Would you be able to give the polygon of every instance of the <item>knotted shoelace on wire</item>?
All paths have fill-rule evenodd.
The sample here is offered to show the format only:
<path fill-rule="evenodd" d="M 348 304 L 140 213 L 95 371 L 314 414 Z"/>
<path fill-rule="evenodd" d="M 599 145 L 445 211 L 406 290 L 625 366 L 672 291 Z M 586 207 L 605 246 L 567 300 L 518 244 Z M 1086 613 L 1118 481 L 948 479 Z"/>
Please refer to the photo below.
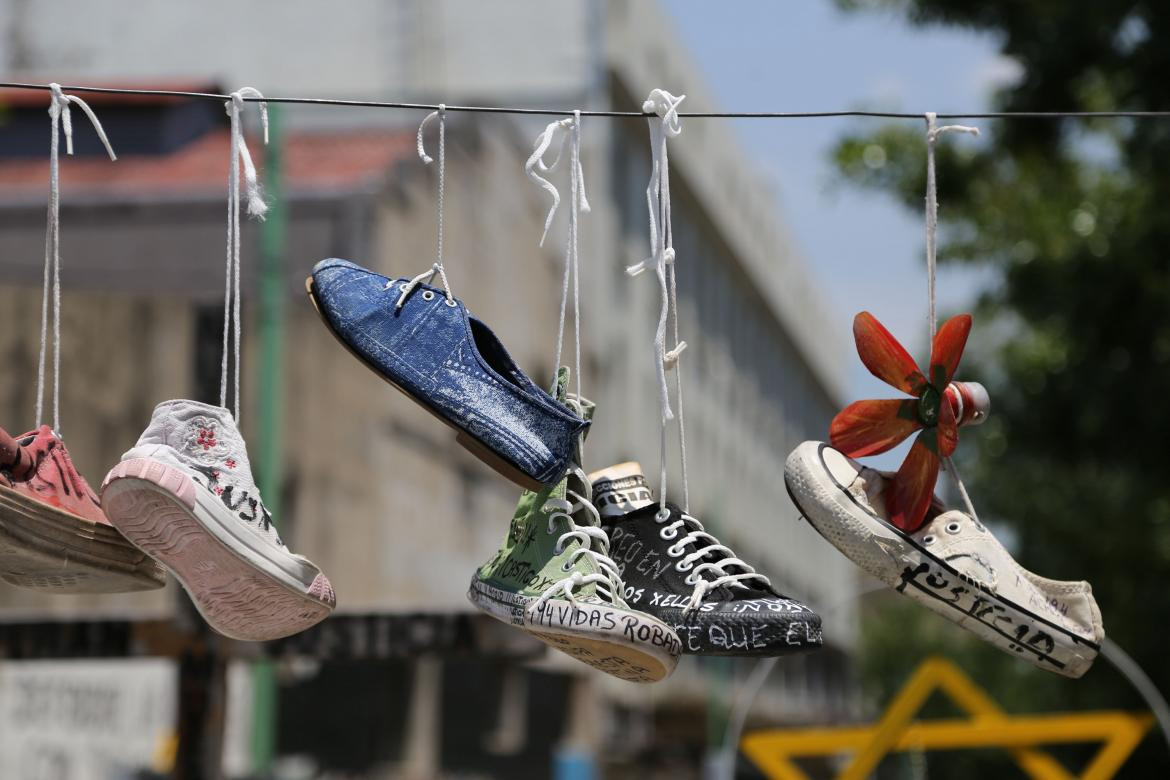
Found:
<path fill-rule="evenodd" d="M 228 189 L 228 214 L 225 277 L 224 319 L 221 369 L 220 406 L 228 409 L 229 346 L 233 355 L 234 380 L 233 413 L 236 422 L 240 421 L 241 316 L 240 261 L 240 169 L 242 163 L 248 215 L 262 220 L 268 209 L 259 183 L 255 166 L 243 134 L 242 113 L 246 104 L 245 97 L 264 99 L 263 95 L 251 86 L 231 93 L 231 100 L 225 102 L 225 108 L 230 120 L 230 155 Z M 267 103 L 259 102 L 264 144 L 268 143 L 268 122 Z M 232 338 L 229 345 L 229 332 Z"/>
<path fill-rule="evenodd" d="M 116 161 L 116 156 L 101 124 L 93 111 L 85 101 L 73 95 L 64 94 L 58 83 L 51 83 L 49 114 L 51 118 L 50 175 L 46 233 L 41 323 L 35 412 L 36 426 L 40 428 L 43 418 L 50 303 L 52 312 L 53 369 L 53 388 L 52 401 L 53 429 L 60 437 L 61 429 L 59 410 L 60 360 L 60 272 L 59 217 L 60 206 L 59 187 L 59 134 L 63 130 L 66 142 L 66 155 L 73 155 L 73 130 L 70 106 L 77 105 L 91 122 L 111 161 Z"/>
<path fill-rule="evenodd" d="M 425 152 L 424 139 L 424 131 L 432 120 L 438 119 L 438 171 L 437 194 L 437 259 L 430 269 L 414 277 L 401 287 L 401 292 L 395 305 L 395 311 L 401 309 L 410 294 L 422 283 L 430 284 L 436 274 L 441 278 L 447 303 L 450 307 L 456 305 L 444 268 L 443 257 L 444 204 L 445 186 L 445 140 L 446 108 L 445 104 L 440 104 L 439 109 L 427 115 L 420 124 L 416 138 L 417 154 L 425 165 L 431 165 L 435 160 Z M 386 290 L 393 286 L 393 281 L 387 283 Z"/>
<path fill-rule="evenodd" d="M 681 371 L 677 363 L 687 343 L 679 340 L 677 314 L 676 254 L 673 245 L 667 140 L 678 136 L 682 132 L 677 108 L 686 96 L 675 96 L 661 89 L 653 89 L 643 105 L 644 112 L 656 115 L 648 118 L 651 146 L 651 174 L 646 192 L 649 217 L 651 256 L 627 269 L 628 275 L 637 276 L 653 264 L 658 281 L 661 301 L 659 318 L 654 339 L 656 371 L 659 381 L 661 416 L 660 453 L 660 514 L 664 517 L 667 494 L 667 424 L 676 417 L 671 408 L 666 371 L 675 370 L 680 443 L 681 477 L 684 510 L 689 510 L 689 489 L 688 485 Z M 672 346 L 668 349 L 666 343 L 668 326 L 672 323 Z"/>
<path fill-rule="evenodd" d="M 573 117 L 549 123 L 537 138 L 534 150 L 525 165 L 526 174 L 551 195 L 552 203 L 547 214 L 539 245 L 542 247 L 562 198 L 555 185 L 542 175 L 553 172 L 565 157 L 565 148 L 567 144 L 570 175 L 570 205 L 556 351 L 553 364 L 554 374 L 551 393 L 556 393 L 556 375 L 561 363 L 569 290 L 572 285 L 575 346 L 574 380 L 577 397 L 582 394 L 579 276 L 579 213 L 589 213 L 590 208 L 586 194 L 580 155 L 581 134 L 580 111 L 575 111 Z M 558 150 L 552 163 L 545 163 L 544 156 L 554 145 Z"/>

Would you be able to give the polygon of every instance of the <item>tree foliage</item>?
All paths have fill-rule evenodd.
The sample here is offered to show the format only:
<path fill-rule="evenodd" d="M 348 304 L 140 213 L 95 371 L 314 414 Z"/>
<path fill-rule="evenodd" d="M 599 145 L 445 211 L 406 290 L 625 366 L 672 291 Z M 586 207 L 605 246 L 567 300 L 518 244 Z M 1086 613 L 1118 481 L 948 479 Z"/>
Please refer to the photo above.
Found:
<path fill-rule="evenodd" d="M 1017 560 L 1045 577 L 1090 580 L 1102 610 L 1108 635 L 1134 656 L 1163 691 L 1170 691 L 1166 621 L 1170 616 L 1170 452 L 1162 438 L 1170 428 L 1170 119 L 1019 119 L 979 122 L 985 138 L 979 143 L 951 135 L 937 147 L 942 261 L 987 264 L 995 269 L 996 282 L 972 303 L 977 317 L 964 373 L 989 385 L 994 409 L 989 423 L 964 437 L 960 449 L 980 513 L 1011 526 Z M 996 111 L 1145 111 L 1170 109 L 1170 4 L 1119 0 L 1107 3 L 1066 3 L 1053 0 L 838 0 L 852 10 L 895 9 L 917 25 L 956 25 L 990 33 L 1023 70 L 1020 80 L 993 96 Z M 977 680 L 1018 711 L 1145 706 L 1126 681 L 1103 660 L 1081 681 L 1065 681 L 971 644 L 955 629 L 938 647 L 974 666 Z M 925 184 L 924 127 L 901 124 L 843 139 L 834 150 L 839 169 L 855 185 L 889 193 L 920 214 Z M 879 696 L 891 694 L 922 656 L 914 634 L 938 619 L 931 615 L 900 608 L 877 613 L 869 625 L 868 677 Z M 1126 777 L 1160 777 L 1170 763 L 1166 747 L 1155 731 L 1123 771 Z M 954 768 L 946 777 L 986 776 Z"/>

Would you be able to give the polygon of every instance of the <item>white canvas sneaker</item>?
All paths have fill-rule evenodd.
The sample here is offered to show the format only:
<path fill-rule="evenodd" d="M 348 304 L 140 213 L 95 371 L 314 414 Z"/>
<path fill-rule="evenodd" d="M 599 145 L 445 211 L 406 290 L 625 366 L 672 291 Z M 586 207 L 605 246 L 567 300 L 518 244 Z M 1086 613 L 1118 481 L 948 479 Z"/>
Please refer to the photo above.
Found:
<path fill-rule="evenodd" d="M 984 526 L 964 512 L 944 509 L 936 497 L 922 528 L 910 535 L 887 522 L 884 495 L 890 476 L 865 467 L 826 444 L 810 440 L 797 447 L 786 460 L 785 481 L 794 503 L 815 529 L 864 571 L 1006 652 L 1022 657 L 1040 668 L 1070 677 L 1082 677 L 1097 656 L 1104 634 L 1100 612 L 1087 582 L 1068 582 L 1045 579 L 1022 568 Z"/>
<path fill-rule="evenodd" d="M 160 562 L 176 576 L 212 628 L 231 638 L 256 641 L 275 639 L 297 633 L 328 617 L 336 603 L 331 583 L 309 559 L 290 552 L 279 537 L 253 479 L 243 440 L 228 409 L 185 400 L 160 403 L 138 442 L 108 474 L 102 487 L 102 504 L 112 524 L 133 544 Z"/>

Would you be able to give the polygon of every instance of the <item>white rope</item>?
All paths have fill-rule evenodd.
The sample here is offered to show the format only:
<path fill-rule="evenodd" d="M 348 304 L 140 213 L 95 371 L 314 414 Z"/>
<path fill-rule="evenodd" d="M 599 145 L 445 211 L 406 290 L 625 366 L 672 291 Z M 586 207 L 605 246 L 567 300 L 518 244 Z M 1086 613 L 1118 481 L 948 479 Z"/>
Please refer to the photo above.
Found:
<path fill-rule="evenodd" d="M 424 133 L 427 126 L 431 121 L 437 118 L 439 123 L 438 136 L 439 145 L 438 153 L 437 240 L 437 259 L 429 270 L 412 278 L 403 288 L 395 306 L 396 311 L 402 307 L 412 291 L 421 283 L 430 284 L 436 274 L 440 276 L 443 284 L 446 300 L 449 305 L 456 305 L 445 271 L 443 260 L 444 204 L 445 180 L 445 134 L 446 108 L 445 104 L 439 104 L 438 110 L 427 115 L 419 125 L 416 142 L 418 155 L 424 164 L 428 165 L 434 162 L 433 158 L 426 153 L 424 143 Z"/>
<path fill-rule="evenodd" d="M 979 128 L 959 125 L 937 126 L 937 114 L 928 111 L 925 115 L 927 150 L 927 177 L 925 207 L 929 334 L 928 348 L 932 348 L 937 329 L 936 298 L 938 206 L 935 162 L 935 145 L 941 135 L 948 132 L 961 132 L 979 136 Z M 954 483 L 972 519 L 979 522 L 971 500 L 951 457 L 947 456 L 942 458 L 943 465 Z"/>
<path fill-rule="evenodd" d="M 927 159 L 927 185 L 925 209 L 926 231 L 926 247 L 928 278 L 929 344 L 933 344 L 937 328 L 936 301 L 936 275 L 937 263 L 936 242 L 938 215 L 937 188 L 935 166 L 935 145 L 941 135 L 950 132 L 964 132 L 978 137 L 979 129 L 975 127 L 958 125 L 937 126 L 937 114 L 929 111 L 925 116 L 926 121 Z"/>
<path fill-rule="evenodd" d="M 66 154 L 73 155 L 72 125 L 70 104 L 78 105 L 89 119 L 112 161 L 117 159 L 102 125 L 86 102 L 76 96 L 64 94 L 59 84 L 51 82 L 49 114 L 51 119 L 50 174 L 45 250 L 41 325 L 35 412 L 36 426 L 42 425 L 49 323 L 50 298 L 52 311 L 53 369 L 53 393 L 52 404 L 53 428 L 59 437 L 61 430 L 59 408 L 60 362 L 60 260 L 59 235 L 59 134 L 63 130 L 66 141 Z"/>
<path fill-rule="evenodd" d="M 550 123 L 537 137 L 532 155 L 526 160 L 525 169 L 528 176 L 551 195 L 552 202 L 546 218 L 539 245 L 542 246 L 560 203 L 560 194 L 555 185 L 541 174 L 548 174 L 557 168 L 564 156 L 564 146 L 569 145 L 570 185 L 570 206 L 556 350 L 553 365 L 552 394 L 556 392 L 557 375 L 561 362 L 569 292 L 572 284 L 575 343 L 575 371 L 576 393 L 579 399 L 582 393 L 581 348 L 579 292 L 579 213 L 589 213 L 590 207 L 585 190 L 583 171 L 580 156 L 581 131 L 580 126 L 580 111 L 575 111 L 573 117 Z M 558 153 L 552 163 L 545 163 L 544 156 L 554 145 Z"/>
<path fill-rule="evenodd" d="M 240 417 L 241 317 L 240 228 L 240 168 L 242 162 L 248 215 L 262 220 L 268 208 L 264 200 L 254 164 L 243 135 L 241 115 L 245 105 L 245 97 L 263 99 L 263 94 L 250 86 L 231 93 L 231 99 L 224 104 L 230 120 L 230 156 L 228 190 L 228 218 L 225 275 L 223 346 L 221 364 L 220 406 L 227 408 L 228 402 L 227 394 L 230 328 L 234 375 L 233 414 L 238 424 Z M 268 144 L 268 124 L 267 103 L 259 102 L 264 144 Z"/>
<path fill-rule="evenodd" d="M 674 96 L 662 89 L 653 89 L 643 105 L 643 112 L 656 114 L 648 120 L 651 145 L 651 174 L 647 189 L 651 256 L 627 269 L 628 275 L 637 276 L 653 263 L 658 281 L 661 301 L 659 318 L 654 340 L 657 376 L 659 381 L 661 417 L 660 454 L 660 512 L 665 512 L 667 477 L 667 423 L 675 418 L 671 408 L 666 371 L 677 368 L 680 355 L 687 343 L 678 340 L 677 317 L 677 298 L 674 263 L 676 255 L 673 245 L 667 140 L 678 136 L 682 132 L 677 108 L 686 96 Z M 680 441 L 684 503 L 684 509 L 689 509 L 689 490 L 687 484 L 685 446 L 681 416 L 681 371 L 676 383 L 679 396 L 680 418 Z M 666 345 L 668 321 L 674 311 L 673 346 L 668 350 Z"/>

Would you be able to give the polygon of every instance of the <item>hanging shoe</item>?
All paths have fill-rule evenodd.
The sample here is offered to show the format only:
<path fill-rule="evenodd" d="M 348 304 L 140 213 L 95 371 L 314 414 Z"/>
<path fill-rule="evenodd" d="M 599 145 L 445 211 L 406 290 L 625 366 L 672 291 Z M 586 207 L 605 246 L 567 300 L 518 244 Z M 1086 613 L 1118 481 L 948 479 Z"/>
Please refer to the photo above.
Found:
<path fill-rule="evenodd" d="M 1081 677 L 1091 665 L 1104 638 L 1101 615 L 1088 582 L 1069 582 L 1044 579 L 1022 568 L 984 526 L 964 512 L 946 509 L 936 496 L 920 529 L 909 535 L 889 522 L 886 498 L 892 476 L 865 467 L 826 444 L 809 441 L 799 446 L 786 460 L 785 479 L 789 492 L 801 513 L 817 531 L 864 571 L 1006 652 L 1022 657 L 1040 668 L 1070 677 Z"/>
<path fill-rule="evenodd" d="M 570 465 L 576 436 L 588 425 L 534 384 L 513 361 L 493 333 L 447 291 L 409 279 L 389 279 L 344 260 L 330 259 L 319 262 L 305 283 L 310 299 L 333 335 L 370 369 L 457 431 L 457 442 L 511 481 L 537 493 L 558 483 Z"/>
<path fill-rule="evenodd" d="M 108 521 L 93 490 L 76 470 L 62 440 L 45 424 L 36 430 L 14 439 L 0 428 L 0 578 L 15 586 L 57 593 L 111 593 L 157 589 L 165 585 L 165 570 L 128 542 Z"/>
<path fill-rule="evenodd" d="M 550 489 L 523 492 L 502 547 L 474 576 L 467 596 L 477 608 L 502 621 L 523 628 L 547 644 L 616 677 L 633 682 L 655 682 L 671 675 L 681 649 L 677 634 L 660 620 L 630 607 L 622 597 L 622 586 L 617 567 L 607 555 L 608 542 L 597 511 L 591 502 L 588 478 L 576 467 Z M 580 406 L 571 398 L 569 402 L 591 419 L 594 405 L 586 401 Z M 568 372 L 562 370 L 561 393 Z"/>
<path fill-rule="evenodd" d="M 234 639 L 258 641 L 274 639 L 297 633 L 325 619 L 336 605 L 331 583 L 309 559 L 290 552 L 279 537 L 253 479 L 244 442 L 228 409 L 179 399 L 157 405 L 149 425 L 136 444 L 108 474 L 102 488 L 102 500 L 111 522 L 133 543 L 174 573 L 208 623 L 218 632 Z"/>
<path fill-rule="evenodd" d="M 629 461 L 592 473 L 593 500 L 611 542 L 610 557 L 618 563 L 624 583 L 627 603 L 664 621 L 677 631 L 686 654 L 738 656 L 776 656 L 819 648 L 822 644 L 821 618 L 812 609 L 777 592 L 767 579 L 704 529 L 701 523 L 668 501 L 662 513 L 638 463 Z"/>

